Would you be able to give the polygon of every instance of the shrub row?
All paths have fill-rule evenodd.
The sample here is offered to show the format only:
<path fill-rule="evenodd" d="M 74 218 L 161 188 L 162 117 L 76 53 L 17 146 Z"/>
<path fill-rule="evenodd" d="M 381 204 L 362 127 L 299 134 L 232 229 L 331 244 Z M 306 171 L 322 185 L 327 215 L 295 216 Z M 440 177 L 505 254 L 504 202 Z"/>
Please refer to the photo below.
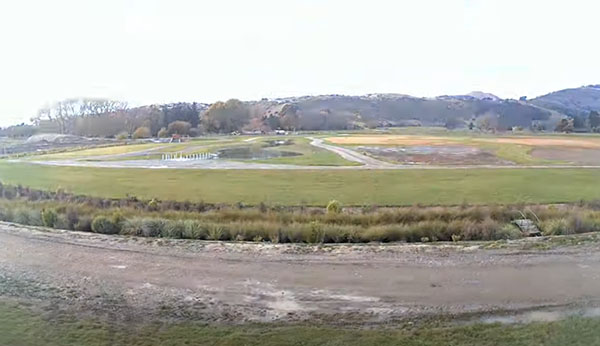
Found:
<path fill-rule="evenodd" d="M 260 205 L 251 207 L 238 203 L 234 205 L 214 204 L 200 202 L 178 201 L 140 200 L 135 197 L 128 197 L 120 199 L 110 199 L 70 194 L 61 189 L 53 192 L 28 188 L 22 186 L 4 185 L 0 182 L 0 198 L 11 201 L 17 200 L 38 203 L 52 202 L 77 208 L 89 208 L 99 210 L 124 209 L 134 210 L 136 214 L 156 214 L 160 217 L 170 218 L 174 217 L 181 218 L 183 213 L 186 218 L 202 219 L 208 221 L 222 223 L 232 222 L 265 221 L 288 224 L 295 223 L 305 223 L 315 221 L 328 224 L 369 226 L 439 220 L 446 222 L 457 220 L 471 220 L 477 223 L 489 218 L 503 224 L 524 216 L 529 218 L 542 220 L 568 218 L 572 212 L 569 208 L 548 206 L 527 206 L 523 205 L 491 206 L 420 207 L 380 208 L 373 206 L 343 208 L 340 202 L 332 201 L 325 207 L 288 207 Z M 590 210 L 600 210 L 600 201 L 590 201 L 571 206 Z"/>
<path fill-rule="evenodd" d="M 501 224 L 490 219 L 479 222 L 457 220 L 448 223 L 440 221 L 426 221 L 410 224 L 401 224 L 365 227 L 349 225 L 339 225 L 323 224 L 318 222 L 282 224 L 267 222 L 239 222 L 221 223 L 205 222 L 197 220 L 175 220 L 156 218 L 131 218 L 120 223 L 113 221 L 114 217 L 98 216 L 93 221 L 92 228 L 95 232 L 111 234 L 116 233 L 127 235 L 189 239 L 244 241 L 268 241 L 278 243 L 334 243 L 357 242 L 384 242 L 405 241 L 403 242 L 466 240 L 485 240 L 512 239 L 521 237 L 521 232 L 510 224 Z M 120 227 L 119 231 L 115 232 L 115 227 Z"/>
<path fill-rule="evenodd" d="M 264 221 L 236 221 L 224 223 L 192 219 L 170 219 L 151 217 L 125 217 L 119 212 L 94 216 L 78 215 L 71 209 L 66 209 L 62 214 L 53 209 L 39 210 L 21 207 L 13 209 L 0 206 L 0 220 L 35 226 L 43 226 L 80 231 L 86 231 L 107 234 L 117 234 L 150 237 L 214 240 L 249 241 L 268 241 L 278 243 L 332 243 L 355 242 L 393 242 L 397 241 L 412 242 L 470 240 L 485 240 L 514 239 L 522 236 L 521 232 L 511 223 L 502 223 L 490 218 L 479 221 L 460 219 L 449 221 L 435 220 L 367 226 L 324 223 L 318 221 L 283 223 Z M 595 231 L 600 231 L 600 214 L 592 212 L 580 212 L 565 218 L 547 219 L 538 224 L 545 235 L 571 234 Z"/>
<path fill-rule="evenodd" d="M 267 241 L 279 243 L 331 243 L 354 242 L 386 242 L 403 241 L 408 242 L 431 241 L 512 239 L 521 237 L 520 231 L 510 224 L 498 222 L 489 218 L 478 222 L 470 220 L 455 220 L 448 222 L 438 220 L 370 226 L 326 224 L 318 221 L 285 224 L 266 221 L 235 222 L 221 223 L 190 219 L 182 220 L 142 217 L 124 217 L 119 212 L 108 215 L 98 215 L 94 217 L 76 215 L 70 210 L 60 213 L 51 209 L 39 210 L 21 207 L 14 209 L 0 207 L 0 220 L 36 226 L 43 226 L 82 231 L 90 231 L 105 234 L 116 234 L 155 237 L 190 239 L 247 241 Z M 567 234 L 600 229 L 600 218 L 593 218 L 589 216 L 579 216 L 566 219 L 552 219 L 542 223 L 546 234 Z"/>
<path fill-rule="evenodd" d="M 147 202 L 145 208 L 112 206 L 114 200 L 101 208 L 72 196 L 62 200 L 63 192 L 48 193 L 52 198 L 32 201 L 24 196 L 38 190 L 13 187 L 8 188 L 0 184 L 2 195 L 15 193 L 20 196 L 0 199 L 0 220 L 29 225 L 111 234 L 193 239 L 317 243 L 362 242 L 378 241 L 383 242 L 403 241 L 410 242 L 427 241 L 515 239 L 522 235 L 511 223 L 514 219 L 527 218 L 535 220 L 544 234 L 553 235 L 600 231 L 600 205 L 591 204 L 548 206 L 486 206 L 375 208 L 343 208 L 339 202 L 333 201 L 325 208 L 281 208 L 222 206 L 207 211 L 159 210 L 159 201 L 154 200 Z"/>

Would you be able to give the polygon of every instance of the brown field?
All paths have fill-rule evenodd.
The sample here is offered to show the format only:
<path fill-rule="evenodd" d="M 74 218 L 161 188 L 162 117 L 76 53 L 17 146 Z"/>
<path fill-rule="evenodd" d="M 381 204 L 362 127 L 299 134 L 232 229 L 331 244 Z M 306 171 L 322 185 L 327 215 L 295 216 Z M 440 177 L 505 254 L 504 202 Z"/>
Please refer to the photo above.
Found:
<path fill-rule="evenodd" d="M 405 148 L 385 146 L 361 146 L 355 147 L 358 151 L 385 161 L 399 164 L 418 165 L 507 165 L 515 164 L 513 162 L 499 158 L 493 152 L 472 146 L 458 145 L 454 144 L 452 145 L 409 146 Z"/>
<path fill-rule="evenodd" d="M 543 147 L 552 146 L 560 147 L 579 148 L 600 148 L 600 141 L 580 138 L 573 139 L 557 138 L 536 138 L 526 137 L 524 138 L 505 138 L 483 139 L 475 139 L 477 141 L 506 144 L 515 144 L 531 146 L 545 146 Z"/>
<path fill-rule="evenodd" d="M 450 138 L 427 136 L 390 135 L 379 135 L 375 136 L 360 136 L 338 137 L 334 137 L 326 138 L 326 140 L 334 144 L 340 144 L 344 145 L 347 144 L 352 145 L 356 144 L 375 145 L 405 145 L 409 146 L 418 145 L 445 145 L 454 143 L 456 141 Z"/>
<path fill-rule="evenodd" d="M 402 135 L 377 135 L 375 136 L 364 136 L 330 137 L 325 139 L 331 143 L 345 145 L 400 145 L 408 146 L 423 145 L 445 145 L 463 143 L 466 141 L 470 141 L 474 143 L 486 143 L 509 144 L 532 146 L 551 146 L 577 148 L 600 148 L 600 140 L 585 138 L 554 138 L 532 137 L 512 137 L 490 138 L 449 137 L 422 136 Z"/>

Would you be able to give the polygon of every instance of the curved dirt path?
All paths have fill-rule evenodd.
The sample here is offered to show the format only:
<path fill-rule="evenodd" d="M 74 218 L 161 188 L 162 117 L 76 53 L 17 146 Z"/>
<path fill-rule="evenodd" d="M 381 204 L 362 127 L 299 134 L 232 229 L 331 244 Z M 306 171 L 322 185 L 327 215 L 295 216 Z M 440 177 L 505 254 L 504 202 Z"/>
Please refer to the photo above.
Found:
<path fill-rule="evenodd" d="M 310 137 L 306 137 L 311 140 L 310 144 L 313 146 L 327 150 L 328 150 L 336 154 L 349 161 L 354 162 L 360 163 L 370 168 L 385 168 L 397 166 L 390 163 L 375 159 L 366 155 L 362 154 L 350 149 L 332 145 L 327 144 L 321 139 Z"/>
<path fill-rule="evenodd" d="M 310 320 L 328 323 L 384 323 L 441 314 L 488 313 L 492 311 L 537 308 L 569 304 L 595 306 L 600 295 L 600 245 L 596 243 L 541 252 L 525 252 L 517 250 L 481 250 L 476 247 L 419 245 L 359 245 L 315 246 L 232 243 L 137 238 L 51 230 L 0 223 L 0 297 L 39 301 L 52 305 L 54 309 L 72 309 L 102 313 L 107 311 L 132 318 L 157 317 L 229 322 Z"/>

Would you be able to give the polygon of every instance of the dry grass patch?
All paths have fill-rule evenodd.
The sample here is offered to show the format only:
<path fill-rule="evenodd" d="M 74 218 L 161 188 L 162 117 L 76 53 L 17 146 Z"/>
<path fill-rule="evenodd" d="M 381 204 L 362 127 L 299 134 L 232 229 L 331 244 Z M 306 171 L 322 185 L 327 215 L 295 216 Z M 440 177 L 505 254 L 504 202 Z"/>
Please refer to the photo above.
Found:
<path fill-rule="evenodd" d="M 592 140 L 591 139 L 577 138 L 570 139 L 564 138 L 540 138 L 525 137 L 521 138 L 491 138 L 489 139 L 485 138 L 477 139 L 477 141 L 492 143 L 509 144 L 515 144 L 540 147 L 549 146 L 579 148 L 600 148 L 600 141 Z"/>
<path fill-rule="evenodd" d="M 373 136 L 360 136 L 338 137 L 330 137 L 325 139 L 333 144 L 350 145 L 360 144 L 363 145 L 404 145 L 408 146 L 417 145 L 447 145 L 456 143 L 457 141 L 451 138 L 427 136 L 390 135 L 377 135 Z"/>
<path fill-rule="evenodd" d="M 333 144 L 348 145 L 401 145 L 405 146 L 422 145 L 448 145 L 468 142 L 479 143 L 513 144 L 539 147 L 548 146 L 582 148 L 600 148 L 600 140 L 585 138 L 558 138 L 536 137 L 502 137 L 490 138 L 468 137 L 452 137 L 430 136 L 396 135 L 373 135 L 369 136 L 330 137 L 325 139 Z"/>

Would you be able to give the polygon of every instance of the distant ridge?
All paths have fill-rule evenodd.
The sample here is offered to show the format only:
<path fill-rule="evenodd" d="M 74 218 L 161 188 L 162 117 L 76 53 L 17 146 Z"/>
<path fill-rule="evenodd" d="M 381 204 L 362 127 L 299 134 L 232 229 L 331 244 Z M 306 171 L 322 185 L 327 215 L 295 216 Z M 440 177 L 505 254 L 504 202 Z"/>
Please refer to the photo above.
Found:
<path fill-rule="evenodd" d="M 589 85 L 576 88 L 564 89 L 540 96 L 529 101 L 532 104 L 559 112 L 569 116 L 587 116 L 591 110 L 600 111 L 600 84 Z"/>

